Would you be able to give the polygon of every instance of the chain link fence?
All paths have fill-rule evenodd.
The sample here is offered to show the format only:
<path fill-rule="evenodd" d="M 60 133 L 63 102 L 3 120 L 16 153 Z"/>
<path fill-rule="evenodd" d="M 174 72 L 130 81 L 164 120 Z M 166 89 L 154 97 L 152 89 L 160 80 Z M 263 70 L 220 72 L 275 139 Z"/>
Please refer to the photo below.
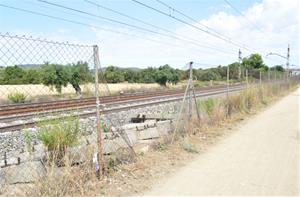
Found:
<path fill-rule="evenodd" d="M 270 84 L 286 81 L 283 73 L 273 71 L 265 72 L 242 69 L 241 84 L 245 91 L 241 94 L 233 92 L 226 94 L 226 88 L 220 90 L 221 99 L 206 95 L 200 98 L 193 98 L 192 80 L 186 90 L 186 99 L 175 103 L 171 107 L 167 105 L 158 108 L 163 112 L 172 111 L 169 115 L 178 115 L 174 125 L 171 120 L 175 118 L 161 118 L 165 121 L 151 120 L 147 122 L 127 125 L 131 115 L 136 115 L 137 111 L 129 105 L 123 111 L 117 108 L 125 104 L 112 101 L 124 101 L 121 97 L 112 97 L 110 89 L 105 80 L 100 63 L 98 46 L 80 45 L 63 42 L 57 42 L 24 36 L 14 36 L 7 34 L 0 34 L 0 168 L 0 192 L 13 196 L 52 196 L 54 190 L 56 196 L 72 196 L 72 194 L 87 195 L 100 177 L 114 169 L 116 164 L 129 163 L 136 160 L 136 145 L 143 140 L 147 148 L 151 139 L 163 137 L 170 143 L 182 136 L 202 132 L 204 138 L 211 134 L 203 132 L 208 126 L 220 124 L 233 113 L 250 110 L 257 103 L 263 103 L 264 95 L 276 94 L 285 88 L 284 84 L 256 88 L 259 83 Z M 182 145 L 184 149 L 190 152 L 197 151 L 185 141 Z M 239 77 L 229 76 L 230 83 L 235 83 Z"/>
<path fill-rule="evenodd" d="M 9 190 L 11 195 L 46 195 L 47 187 L 61 187 L 62 193 L 66 190 L 70 191 L 78 189 L 76 181 L 86 182 L 103 175 L 105 169 L 109 168 L 112 163 L 133 160 L 135 155 L 132 139 L 127 136 L 131 134 L 125 131 L 124 112 L 120 117 L 119 113 L 102 113 L 102 111 L 111 109 L 114 105 L 102 105 L 101 101 L 108 101 L 112 98 L 110 90 L 105 80 L 100 63 L 98 46 L 75 44 L 64 42 L 59 42 L 38 38 L 6 34 L 0 34 L 0 165 L 0 193 Z M 25 183 L 34 183 L 38 189 L 29 188 Z M 11 186 L 20 182 L 22 186 L 14 188 Z"/>
<path fill-rule="evenodd" d="M 58 100 L 89 97 L 94 96 L 94 55 L 93 46 L 74 44 L 66 42 L 57 42 L 44 39 L 21 36 L 13 36 L 9 34 L 0 34 L 0 96 L 0 104 L 8 104 L 20 102 L 38 102 Z M 14 95 L 22 95 L 23 99 L 14 99 Z M 102 94 L 108 94 L 107 90 L 102 89 Z M 66 68 L 61 68 L 63 66 Z"/>

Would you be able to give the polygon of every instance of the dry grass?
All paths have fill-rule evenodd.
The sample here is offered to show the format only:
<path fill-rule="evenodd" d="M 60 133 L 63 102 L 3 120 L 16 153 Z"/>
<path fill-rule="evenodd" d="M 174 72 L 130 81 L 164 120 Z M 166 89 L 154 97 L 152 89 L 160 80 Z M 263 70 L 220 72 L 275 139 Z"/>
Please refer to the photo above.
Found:
<path fill-rule="evenodd" d="M 37 97 L 46 96 L 57 96 L 59 95 L 55 90 L 43 85 L 0 85 L 0 99 L 3 100 L 7 100 L 9 94 L 20 93 L 24 94 L 28 100 L 36 99 Z M 158 84 L 150 84 L 128 83 L 120 83 L 118 84 L 108 84 L 108 87 L 112 94 L 118 93 L 122 91 L 125 92 L 140 91 L 144 91 L 161 88 Z M 83 94 L 83 95 L 88 96 L 92 96 L 94 92 L 94 84 L 85 84 L 81 86 Z M 72 86 L 68 85 L 67 87 L 63 87 L 62 89 L 62 93 L 65 97 L 69 97 L 71 98 L 76 96 L 75 92 Z M 99 84 L 101 93 L 106 93 L 107 95 L 107 91 L 104 84 Z"/>
<path fill-rule="evenodd" d="M 195 118 L 188 122 L 182 122 L 182 125 L 187 125 L 179 130 L 179 134 L 175 143 L 170 144 L 172 137 L 168 136 L 153 143 L 149 152 L 138 155 L 135 162 L 110 166 L 107 171 L 107 176 L 99 182 L 94 172 L 94 167 L 91 161 L 75 166 L 70 162 L 57 173 L 57 168 L 50 169 L 49 174 L 45 179 L 41 180 L 33 187 L 28 188 L 22 193 L 28 196 L 97 196 L 101 195 L 108 196 L 121 196 L 138 195 L 142 192 L 151 188 L 151 186 L 175 171 L 181 166 L 185 165 L 189 161 L 196 157 L 195 155 L 200 154 L 217 142 L 222 136 L 230 134 L 235 129 L 232 129 L 237 123 L 254 114 L 259 110 L 263 109 L 266 105 L 262 102 L 261 95 L 267 98 L 270 103 L 289 91 L 288 87 L 283 85 L 276 88 L 265 87 L 258 91 L 258 89 L 249 90 L 240 94 L 234 94 L 229 97 L 229 101 L 224 98 L 217 98 L 213 101 L 214 105 L 210 111 L 210 115 L 202 109 L 203 117 L 200 123 Z M 226 108 L 230 105 L 232 109 L 230 116 L 226 113 Z"/>

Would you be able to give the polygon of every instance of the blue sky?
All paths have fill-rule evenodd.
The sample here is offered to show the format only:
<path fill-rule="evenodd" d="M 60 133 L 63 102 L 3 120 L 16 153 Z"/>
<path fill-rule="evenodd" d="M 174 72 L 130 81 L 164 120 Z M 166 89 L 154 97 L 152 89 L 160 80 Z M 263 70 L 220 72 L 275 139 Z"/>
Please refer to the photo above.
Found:
<path fill-rule="evenodd" d="M 142 37 L 166 41 L 178 44 L 189 49 L 188 50 L 168 48 L 169 46 L 150 44 L 142 39 L 136 39 L 96 29 L 47 18 L 13 10 L 6 8 L 0 7 L 0 32 L 4 33 L 33 35 L 31 36 L 58 40 L 92 44 L 97 44 L 100 46 L 102 63 L 105 66 L 112 64 L 125 67 L 130 66 L 142 67 L 151 66 L 156 66 L 167 63 L 180 68 L 184 63 L 191 60 L 209 64 L 224 64 L 236 61 L 235 54 L 228 56 L 216 54 L 212 51 L 205 53 L 205 47 L 203 55 L 194 51 L 192 46 L 187 47 L 186 43 L 177 43 L 177 41 L 171 40 L 124 26 L 63 9 L 55 7 L 33 0 L 0 0 L 0 4 L 7 5 L 30 10 L 77 21 L 88 24 L 133 34 L 137 34 Z M 285 53 L 287 44 L 290 43 L 294 56 L 291 58 L 294 64 L 299 64 L 299 55 L 297 50 L 299 49 L 299 39 L 295 36 L 299 31 L 299 24 L 295 34 L 289 35 L 284 35 L 283 27 L 288 29 L 295 26 L 295 20 L 289 18 L 283 19 L 291 23 L 282 22 L 282 26 L 275 25 L 276 21 L 266 20 L 265 12 L 269 17 L 276 14 L 274 7 L 274 3 L 269 0 L 261 1 L 241 0 L 228 0 L 237 8 L 252 17 L 255 10 L 263 17 L 250 19 L 264 32 L 259 32 L 253 27 L 247 29 L 240 25 L 237 28 L 237 22 L 250 26 L 249 22 L 243 17 L 239 15 L 222 0 L 162 0 L 166 3 L 192 17 L 198 21 L 211 27 L 225 35 L 229 35 L 233 40 L 243 44 L 245 43 L 249 46 L 258 44 L 252 42 L 251 39 L 255 38 L 259 44 L 265 44 L 258 47 L 262 49 L 262 53 L 273 52 Z M 208 44 L 220 47 L 225 50 L 232 51 L 237 51 L 237 48 L 214 38 L 204 35 L 177 22 L 170 18 L 162 16 L 129 0 L 90 0 L 99 4 L 140 19 L 158 26 L 166 28 L 184 37 L 195 38 Z M 47 0 L 59 4 L 128 23 L 148 28 L 147 26 L 107 11 L 87 3 L 82 0 L 63 0 L 59 1 Z M 142 2 L 169 13 L 171 11 L 153 0 L 139 0 Z M 274 45 L 271 41 L 264 43 L 258 40 L 267 33 L 268 34 L 281 42 Z M 272 61 L 266 60 L 269 64 L 281 63 L 285 61 L 274 57 Z M 229 29 L 220 27 L 228 22 Z M 292 18 L 295 16 L 284 13 L 283 16 Z M 289 12 L 289 9 L 296 9 L 291 6 L 286 8 L 285 12 Z M 260 11 L 260 5 L 266 10 Z M 244 51 L 245 57 L 250 52 Z M 298 2 L 296 8 L 300 11 Z M 264 19 L 266 23 L 259 23 Z M 247 41 L 247 34 L 249 34 L 249 38 Z M 182 53 L 182 57 L 177 56 Z M 140 53 L 141 49 L 144 53 Z"/>

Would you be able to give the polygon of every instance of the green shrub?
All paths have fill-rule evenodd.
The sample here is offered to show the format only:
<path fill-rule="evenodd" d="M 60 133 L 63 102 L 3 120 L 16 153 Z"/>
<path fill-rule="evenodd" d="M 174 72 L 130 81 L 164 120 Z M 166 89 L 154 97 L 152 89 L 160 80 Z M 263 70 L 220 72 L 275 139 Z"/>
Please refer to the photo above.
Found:
<path fill-rule="evenodd" d="M 227 109 L 227 114 L 229 117 L 232 113 L 236 112 L 240 112 L 244 109 L 244 105 L 243 100 L 240 94 L 237 94 L 233 95 L 229 95 L 228 100 L 226 99 L 224 99 L 224 103 Z"/>
<path fill-rule="evenodd" d="M 211 98 L 208 99 L 200 101 L 199 106 L 201 107 L 199 108 L 203 110 L 210 116 L 211 116 L 213 112 L 215 105 L 215 100 Z"/>
<path fill-rule="evenodd" d="M 242 96 L 243 94 L 245 104 L 246 110 L 250 110 L 258 104 L 259 100 L 258 96 L 259 94 L 257 89 L 253 88 L 250 88 L 242 92 Z"/>
<path fill-rule="evenodd" d="M 187 152 L 196 154 L 200 152 L 191 144 L 189 143 L 183 143 L 182 146 L 183 150 L 185 150 Z"/>
<path fill-rule="evenodd" d="M 51 154 L 50 153 L 50 158 L 51 160 L 55 160 L 59 162 L 64 157 L 66 149 L 77 144 L 79 137 L 80 128 L 79 123 L 79 118 L 77 117 L 61 117 L 61 118 L 54 120 L 46 121 L 42 123 L 41 123 L 39 131 L 37 135 L 37 138 L 41 141 Z"/>
<path fill-rule="evenodd" d="M 18 92 L 16 93 L 12 93 L 8 95 L 8 98 L 11 102 L 16 103 L 24 103 L 26 98 L 26 96 L 22 93 L 18 93 Z"/>
<path fill-rule="evenodd" d="M 25 146 L 28 152 L 31 153 L 32 153 L 33 149 L 32 143 L 33 137 L 34 137 L 32 133 L 31 133 L 27 130 L 26 130 L 23 135 L 25 143 Z"/>

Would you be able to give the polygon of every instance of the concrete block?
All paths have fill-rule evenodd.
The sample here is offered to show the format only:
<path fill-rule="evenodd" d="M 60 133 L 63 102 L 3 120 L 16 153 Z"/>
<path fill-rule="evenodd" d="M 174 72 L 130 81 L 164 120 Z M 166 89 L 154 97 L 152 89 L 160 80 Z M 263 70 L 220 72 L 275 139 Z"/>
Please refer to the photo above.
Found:
<path fill-rule="evenodd" d="M 3 187 L 4 188 L 6 180 L 5 182 L 5 176 L 4 169 L 3 171 L 0 167 L 0 194 L 5 191 L 2 191 Z"/>
<path fill-rule="evenodd" d="M 136 130 L 125 130 L 124 133 L 125 137 L 127 136 L 129 142 L 132 147 L 138 140 L 138 134 Z"/>
<path fill-rule="evenodd" d="M 4 168 L 3 169 L 5 173 L 5 178 L 7 182 L 7 183 L 11 184 L 22 183 L 30 183 L 36 181 L 40 178 L 46 176 L 46 169 L 44 165 L 39 161 L 35 161 L 31 162 L 28 162 L 22 163 L 19 165 L 15 165 Z"/>
<path fill-rule="evenodd" d="M 156 125 L 156 120 L 146 120 L 144 123 L 146 124 L 148 128 L 151 127 L 155 127 Z"/>
<path fill-rule="evenodd" d="M 117 151 L 121 148 L 125 148 L 128 147 L 127 143 L 123 140 L 124 139 L 119 137 L 117 138 L 116 138 L 112 140 L 104 140 L 103 142 L 103 146 L 104 154 L 109 154 L 113 153 Z"/>
<path fill-rule="evenodd" d="M 67 149 L 67 155 L 70 160 L 72 163 L 73 164 L 80 164 L 85 162 L 91 160 L 93 153 L 94 152 L 91 145 L 89 146 L 84 146 L 72 147 Z"/>
<path fill-rule="evenodd" d="M 156 123 L 157 127 L 157 129 L 160 135 L 168 135 L 171 131 L 172 130 L 171 125 L 171 121 L 167 120 L 165 121 L 159 121 Z"/>
<path fill-rule="evenodd" d="M 135 130 L 125 130 L 124 133 L 124 138 L 121 136 L 117 137 L 113 139 L 107 139 L 103 140 L 104 148 L 104 154 L 109 154 L 117 151 L 118 149 L 123 148 L 128 148 L 129 144 L 130 146 L 134 146 L 138 141 L 139 140 L 137 131 Z M 127 144 L 125 140 L 129 140 Z"/>
<path fill-rule="evenodd" d="M 160 136 L 158 131 L 156 127 L 152 128 L 150 128 L 140 131 L 139 132 L 139 139 L 142 140 L 157 138 L 159 138 L 159 136 Z"/>

